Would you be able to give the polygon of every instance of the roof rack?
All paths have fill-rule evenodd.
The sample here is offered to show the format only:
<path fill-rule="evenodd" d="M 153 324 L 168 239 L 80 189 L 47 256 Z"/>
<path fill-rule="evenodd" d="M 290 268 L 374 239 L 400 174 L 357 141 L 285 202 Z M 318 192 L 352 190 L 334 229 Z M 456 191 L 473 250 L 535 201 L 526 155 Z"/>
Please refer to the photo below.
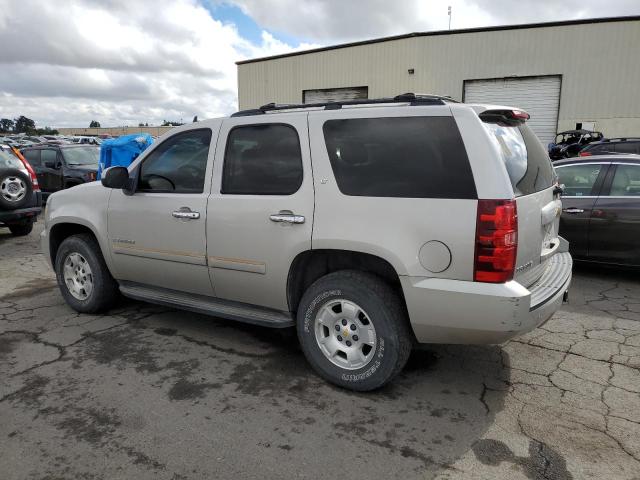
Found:
<path fill-rule="evenodd" d="M 443 105 L 447 102 L 454 103 L 459 103 L 459 102 L 447 96 L 434 95 L 430 94 L 405 93 L 394 97 L 371 99 L 346 100 L 342 101 L 300 104 L 282 104 L 270 103 L 255 109 L 242 110 L 232 114 L 231 117 L 258 115 L 265 114 L 269 112 L 273 112 L 298 109 L 322 108 L 325 110 L 337 110 L 345 106 L 398 103 L 408 103 L 412 106 L 419 105 Z"/>

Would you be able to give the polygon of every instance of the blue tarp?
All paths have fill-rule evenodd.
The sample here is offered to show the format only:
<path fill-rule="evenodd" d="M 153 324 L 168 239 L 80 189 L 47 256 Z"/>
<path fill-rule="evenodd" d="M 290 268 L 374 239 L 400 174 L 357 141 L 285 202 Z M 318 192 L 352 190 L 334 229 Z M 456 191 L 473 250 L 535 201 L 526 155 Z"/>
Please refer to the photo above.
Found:
<path fill-rule="evenodd" d="M 143 133 L 138 134 L 127 135 L 114 139 L 110 139 L 106 140 L 101 144 L 99 165 L 96 179 L 100 179 L 102 171 L 113 166 L 123 166 L 128 167 L 146 148 L 152 144 L 153 139 L 150 135 Z"/>

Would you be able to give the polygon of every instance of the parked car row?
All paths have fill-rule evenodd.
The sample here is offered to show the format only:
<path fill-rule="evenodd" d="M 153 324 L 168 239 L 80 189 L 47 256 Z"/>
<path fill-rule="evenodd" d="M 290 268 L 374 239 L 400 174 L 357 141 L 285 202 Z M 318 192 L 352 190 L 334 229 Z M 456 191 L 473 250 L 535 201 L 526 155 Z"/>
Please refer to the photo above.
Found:
<path fill-rule="evenodd" d="M 29 163 L 24 158 L 16 148 L 0 144 L 0 226 L 8 228 L 14 236 L 28 235 L 31 231 L 34 223 L 41 210 L 42 198 L 38 180 L 35 172 Z"/>
<path fill-rule="evenodd" d="M 48 144 L 75 144 L 100 145 L 104 139 L 99 137 L 91 136 L 77 136 L 49 135 L 35 136 L 20 134 L 8 135 L 0 136 L 0 144 L 10 145 L 19 148 Z"/>
<path fill-rule="evenodd" d="M 571 130 L 557 134 L 554 142 L 548 144 L 548 151 L 550 158 L 554 161 L 577 156 L 585 156 L 615 154 L 640 154 L 640 138 L 633 138 L 629 137 L 621 138 L 605 138 L 601 132 L 585 130 Z"/>

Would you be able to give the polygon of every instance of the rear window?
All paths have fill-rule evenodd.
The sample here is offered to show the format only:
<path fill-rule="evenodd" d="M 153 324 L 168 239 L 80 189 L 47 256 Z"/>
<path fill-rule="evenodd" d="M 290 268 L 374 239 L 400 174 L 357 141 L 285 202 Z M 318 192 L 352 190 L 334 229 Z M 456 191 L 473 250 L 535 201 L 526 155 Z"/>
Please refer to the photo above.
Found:
<path fill-rule="evenodd" d="M 517 126 L 508 126 L 498 123 L 483 123 L 483 124 L 498 147 L 510 178 L 514 193 L 518 197 L 532 194 L 551 187 L 555 180 L 555 174 L 547 152 L 530 128 L 525 124 Z"/>
<path fill-rule="evenodd" d="M 15 169 L 24 169 L 22 162 L 12 153 L 4 149 L 0 149 L 0 168 Z"/>
<path fill-rule="evenodd" d="M 380 117 L 338 120 L 329 120 L 324 123 L 323 130 L 328 154 L 338 187 L 343 194 L 351 196 L 472 199 L 477 197 L 474 180 L 463 143 L 456 124 L 452 117 Z"/>

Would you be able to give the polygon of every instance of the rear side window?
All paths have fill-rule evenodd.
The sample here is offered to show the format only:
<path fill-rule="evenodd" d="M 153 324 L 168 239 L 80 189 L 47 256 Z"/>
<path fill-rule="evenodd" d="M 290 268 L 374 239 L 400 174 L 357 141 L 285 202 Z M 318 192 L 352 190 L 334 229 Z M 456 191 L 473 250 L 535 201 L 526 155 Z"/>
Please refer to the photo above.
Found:
<path fill-rule="evenodd" d="M 477 198 L 474 180 L 464 146 L 456 124 L 452 117 L 386 117 L 337 120 L 325 121 L 323 128 L 327 150 L 338 187 L 343 194 L 352 196 L 471 199 Z"/>
<path fill-rule="evenodd" d="M 261 124 L 235 127 L 229 132 L 225 154 L 221 193 L 226 194 L 275 195 L 289 195 L 294 193 L 300 188 L 303 178 L 303 170 L 299 137 L 295 129 L 291 125 L 277 124 Z"/>
<path fill-rule="evenodd" d="M 22 153 L 25 158 L 33 167 L 37 167 L 41 166 L 41 161 L 40 150 L 36 149 L 32 150 L 26 150 L 22 151 Z"/>
<path fill-rule="evenodd" d="M 619 164 L 616 169 L 609 195 L 612 196 L 640 196 L 640 165 L 623 164 Z"/>
<path fill-rule="evenodd" d="M 525 124 L 517 126 L 509 126 L 498 123 L 483 123 L 499 150 L 506 167 L 516 197 L 528 195 L 544 190 L 552 186 L 555 180 L 555 174 L 547 152 L 530 128 Z"/>

